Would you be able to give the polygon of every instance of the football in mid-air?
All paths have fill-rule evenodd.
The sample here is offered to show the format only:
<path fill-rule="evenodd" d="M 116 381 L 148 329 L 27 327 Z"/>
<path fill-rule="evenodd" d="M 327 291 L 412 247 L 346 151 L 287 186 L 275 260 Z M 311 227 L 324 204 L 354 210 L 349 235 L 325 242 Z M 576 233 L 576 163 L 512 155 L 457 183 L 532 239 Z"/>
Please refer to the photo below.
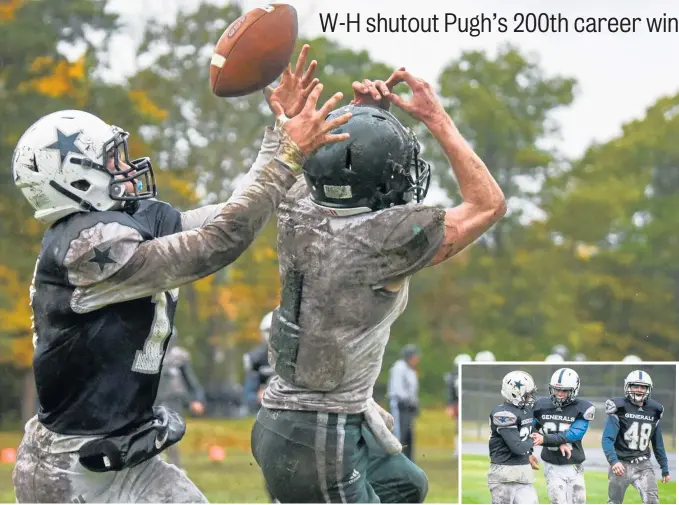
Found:
<path fill-rule="evenodd" d="M 276 80 L 281 74 L 289 63 L 296 44 L 298 33 L 298 22 L 295 7 L 281 3 L 253 9 L 238 18 L 224 31 L 215 47 L 210 66 L 210 83 L 213 93 L 220 97 L 240 97 L 261 90 Z"/>

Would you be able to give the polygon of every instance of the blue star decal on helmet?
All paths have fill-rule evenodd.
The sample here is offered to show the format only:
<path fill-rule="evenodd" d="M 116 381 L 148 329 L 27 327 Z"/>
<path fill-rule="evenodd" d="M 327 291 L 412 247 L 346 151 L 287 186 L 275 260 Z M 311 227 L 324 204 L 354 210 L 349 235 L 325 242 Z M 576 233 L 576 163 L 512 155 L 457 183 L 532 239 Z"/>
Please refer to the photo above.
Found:
<path fill-rule="evenodd" d="M 509 418 L 506 416 L 500 416 L 498 417 L 497 418 L 498 422 L 503 423 L 507 422 Z"/>
<path fill-rule="evenodd" d="M 56 149 L 60 151 L 61 164 L 69 152 L 80 154 L 85 154 L 74 144 L 81 132 L 77 132 L 71 135 L 67 135 L 57 128 L 57 141 L 52 144 L 45 147 L 45 149 Z"/>
<path fill-rule="evenodd" d="M 518 381 L 514 381 L 514 384 L 516 388 L 522 388 L 520 387 L 524 384 L 519 380 Z"/>

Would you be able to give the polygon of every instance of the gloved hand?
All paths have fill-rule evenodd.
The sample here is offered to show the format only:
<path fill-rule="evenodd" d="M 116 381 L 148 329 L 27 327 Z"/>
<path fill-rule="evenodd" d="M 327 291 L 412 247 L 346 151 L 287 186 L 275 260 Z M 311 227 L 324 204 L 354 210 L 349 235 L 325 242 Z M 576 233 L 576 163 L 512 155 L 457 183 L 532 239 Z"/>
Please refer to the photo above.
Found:
<path fill-rule="evenodd" d="M 394 425 L 394 421 L 393 416 L 386 411 L 371 398 L 368 402 L 368 408 L 364 413 L 368 425 L 378 441 L 389 454 L 396 454 L 402 451 L 402 445 L 392 432 Z"/>

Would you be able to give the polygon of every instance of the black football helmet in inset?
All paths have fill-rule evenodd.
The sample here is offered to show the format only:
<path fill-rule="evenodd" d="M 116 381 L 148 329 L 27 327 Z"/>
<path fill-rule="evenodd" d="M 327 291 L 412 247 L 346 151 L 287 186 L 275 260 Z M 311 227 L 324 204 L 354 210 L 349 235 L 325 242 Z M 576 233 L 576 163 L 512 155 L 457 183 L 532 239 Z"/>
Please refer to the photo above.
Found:
<path fill-rule="evenodd" d="M 343 142 L 327 144 L 311 155 L 304 166 L 304 174 L 313 202 L 334 214 L 347 215 L 369 211 L 375 211 L 414 201 L 418 203 L 423 201 L 428 191 L 431 178 L 431 166 L 419 157 L 420 146 L 413 132 L 405 127 L 388 111 L 374 105 L 348 105 L 331 112 L 326 119 L 330 120 L 348 112 L 352 113 L 351 119 L 331 133 L 350 133 L 350 138 Z"/>

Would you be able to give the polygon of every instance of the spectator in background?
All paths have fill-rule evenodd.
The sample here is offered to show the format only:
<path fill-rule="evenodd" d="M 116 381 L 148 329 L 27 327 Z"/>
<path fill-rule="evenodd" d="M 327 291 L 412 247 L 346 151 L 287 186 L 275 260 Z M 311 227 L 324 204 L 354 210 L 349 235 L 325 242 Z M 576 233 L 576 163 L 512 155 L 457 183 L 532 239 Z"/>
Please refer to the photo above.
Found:
<path fill-rule="evenodd" d="M 390 370 L 387 393 L 391 413 L 394 418 L 394 433 L 403 446 L 403 453 L 414 463 L 413 453 L 414 441 L 414 421 L 419 412 L 419 391 L 417 369 L 420 359 L 420 353 L 418 347 L 411 344 L 404 347 L 401 353 L 401 359 L 397 361 Z"/>
<path fill-rule="evenodd" d="M 190 354 L 186 349 L 178 345 L 177 331 L 174 327 L 168 347 L 162 369 L 156 401 L 156 405 L 161 405 L 182 415 L 188 406 L 194 415 L 202 415 L 204 411 L 205 397 L 204 390 L 192 369 Z M 182 470 L 180 459 L 178 443 L 167 448 L 167 454 L 169 461 Z"/>
<path fill-rule="evenodd" d="M 244 394 L 246 404 L 251 414 L 256 414 L 260 407 L 263 393 L 269 380 L 274 374 L 274 369 L 270 366 L 268 356 L 268 342 L 271 328 L 272 316 L 273 312 L 268 312 L 261 321 L 260 328 L 262 342 L 257 347 L 243 355 L 243 361 L 245 373 Z"/>

